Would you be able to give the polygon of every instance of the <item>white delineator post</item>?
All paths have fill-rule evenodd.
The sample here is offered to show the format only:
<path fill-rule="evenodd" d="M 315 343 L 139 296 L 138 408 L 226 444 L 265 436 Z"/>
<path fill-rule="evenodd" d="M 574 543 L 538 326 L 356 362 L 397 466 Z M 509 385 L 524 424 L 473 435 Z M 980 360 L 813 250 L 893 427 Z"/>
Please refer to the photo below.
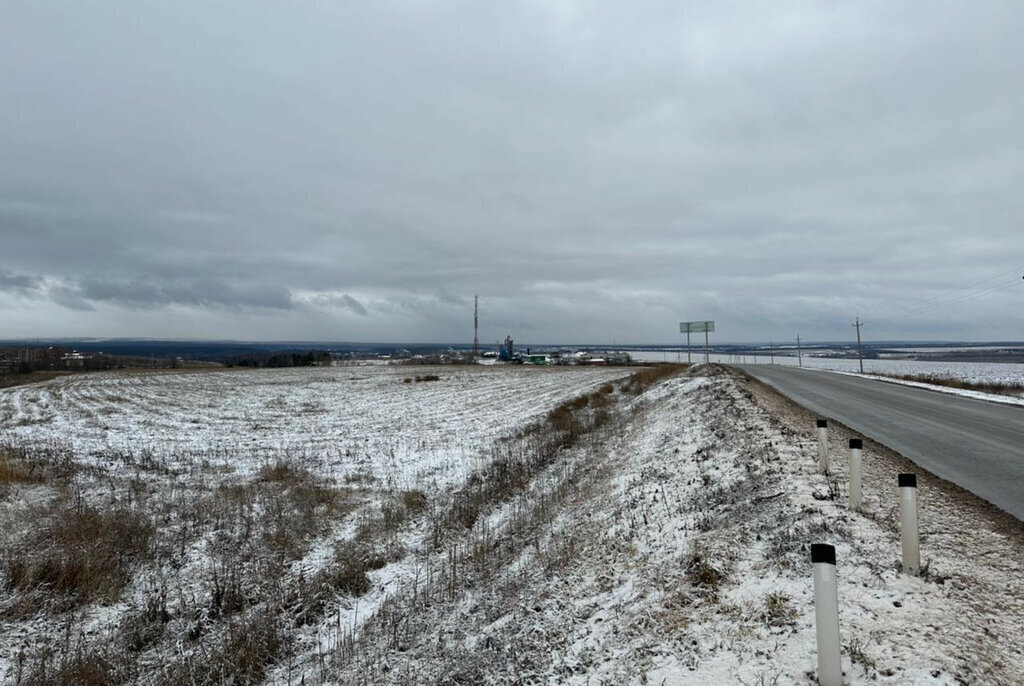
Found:
<path fill-rule="evenodd" d="M 849 493 L 849 508 L 856 511 L 860 509 L 862 504 L 862 439 L 858 438 L 850 438 L 849 443 L 850 454 L 849 463 L 849 472 L 850 476 Z"/>
<path fill-rule="evenodd" d="M 828 473 L 829 462 L 828 459 L 828 425 L 827 420 L 823 419 L 816 420 L 818 443 L 819 465 L 819 471 L 822 473 Z"/>
<path fill-rule="evenodd" d="M 920 571 L 920 552 L 918 518 L 918 499 L 916 475 L 909 473 L 902 473 L 897 476 L 900 493 L 901 531 L 903 571 L 910 575 L 917 576 Z"/>
<path fill-rule="evenodd" d="M 818 659 L 818 683 L 822 686 L 842 686 L 842 678 L 839 623 L 838 618 L 838 601 L 835 548 L 828 544 L 812 544 L 811 551 L 815 600 L 815 617 Z"/>

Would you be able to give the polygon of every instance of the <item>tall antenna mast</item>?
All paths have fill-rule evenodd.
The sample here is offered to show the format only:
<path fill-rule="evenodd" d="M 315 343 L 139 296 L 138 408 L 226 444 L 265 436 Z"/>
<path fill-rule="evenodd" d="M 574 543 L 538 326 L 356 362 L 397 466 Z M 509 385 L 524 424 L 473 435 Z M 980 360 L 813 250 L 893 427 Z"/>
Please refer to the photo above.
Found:
<path fill-rule="evenodd" d="M 478 359 L 479 349 L 478 326 L 478 295 L 474 295 L 474 332 L 473 355 L 474 360 Z"/>

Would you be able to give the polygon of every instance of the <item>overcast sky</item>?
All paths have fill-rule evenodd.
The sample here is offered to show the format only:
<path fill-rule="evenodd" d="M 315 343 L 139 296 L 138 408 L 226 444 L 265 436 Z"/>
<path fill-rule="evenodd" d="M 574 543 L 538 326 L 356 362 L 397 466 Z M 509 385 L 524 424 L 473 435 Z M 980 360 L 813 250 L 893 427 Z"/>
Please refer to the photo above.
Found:
<path fill-rule="evenodd" d="M 489 343 L 510 334 L 521 342 L 675 343 L 682 320 L 717 320 L 716 341 L 851 339 L 859 315 L 865 339 L 1024 339 L 1024 2 L 596 2 L 545 0 L 515 2 L 184 0 L 0 0 L 0 337 L 94 336 L 371 341 L 472 341 L 473 295 L 480 294 L 481 341 Z"/>

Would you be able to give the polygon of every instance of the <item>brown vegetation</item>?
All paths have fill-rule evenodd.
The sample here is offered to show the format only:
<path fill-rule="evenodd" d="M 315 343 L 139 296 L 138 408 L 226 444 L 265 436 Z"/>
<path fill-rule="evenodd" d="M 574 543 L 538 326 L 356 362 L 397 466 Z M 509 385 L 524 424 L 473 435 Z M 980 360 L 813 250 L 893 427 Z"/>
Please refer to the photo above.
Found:
<path fill-rule="evenodd" d="M 403 383 L 411 383 L 415 382 L 417 383 L 426 382 L 439 381 L 441 377 L 437 375 L 431 374 L 425 375 L 418 375 L 414 377 L 407 377 L 403 378 Z"/>
<path fill-rule="evenodd" d="M 147 557 L 154 528 L 148 517 L 136 511 L 120 507 L 104 511 L 79 504 L 61 507 L 49 517 L 41 532 L 26 536 L 21 544 L 5 551 L 3 560 L 6 584 L 9 589 L 22 591 L 42 605 L 49 594 L 57 594 L 57 609 L 64 609 L 95 600 L 114 602 L 131 577 L 133 563 Z M 27 610 L 33 605 L 22 603 L 20 609 Z"/>
<path fill-rule="evenodd" d="M 623 392 L 632 395 L 638 395 L 660 381 L 685 371 L 690 367 L 686 364 L 663 363 L 648 367 L 629 376 L 623 384 Z"/>
<path fill-rule="evenodd" d="M 977 382 L 940 376 L 935 374 L 879 374 L 885 377 L 943 386 L 963 390 L 976 391 L 986 393 L 1019 397 L 1024 393 L 1024 383 L 1009 383 Z"/>
<path fill-rule="evenodd" d="M 0 448 L 0 486 L 7 484 L 18 483 L 31 483 L 41 481 L 40 475 L 33 469 L 33 465 L 22 460 L 17 457 L 4 448 Z"/>
<path fill-rule="evenodd" d="M 6 388 L 23 385 L 39 383 L 75 373 L 68 371 L 33 371 L 28 373 L 22 373 L 0 374 L 0 388 Z"/>
<path fill-rule="evenodd" d="M 244 686 L 261 683 L 265 678 L 268 666 L 278 659 L 287 647 L 287 640 L 275 612 L 260 611 L 238 622 L 229 622 L 225 637 L 209 651 L 196 651 L 186 656 L 178 663 L 166 666 L 162 676 L 158 683 L 162 686 L 175 686 L 179 684 L 192 684 L 198 686 L 214 686 L 220 684 L 233 684 Z"/>

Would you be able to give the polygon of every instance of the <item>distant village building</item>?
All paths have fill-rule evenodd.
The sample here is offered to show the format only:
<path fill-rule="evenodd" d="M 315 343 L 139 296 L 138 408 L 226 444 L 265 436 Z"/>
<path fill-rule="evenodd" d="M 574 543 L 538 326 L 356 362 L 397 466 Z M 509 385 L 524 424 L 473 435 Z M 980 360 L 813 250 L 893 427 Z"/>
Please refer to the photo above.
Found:
<path fill-rule="evenodd" d="M 85 367 L 87 357 L 76 350 L 71 351 L 73 352 L 63 354 L 61 357 L 61 361 L 65 369 L 81 369 Z"/>
<path fill-rule="evenodd" d="M 628 365 L 632 363 L 632 359 L 629 353 L 621 351 L 580 351 L 573 354 L 572 359 L 574 364 L 592 366 L 615 365 Z"/>
<path fill-rule="evenodd" d="M 628 352 L 620 351 L 616 351 L 612 352 L 608 352 L 604 353 L 604 358 L 607 360 L 608 364 L 617 365 L 629 365 L 632 361 L 631 357 Z"/>

